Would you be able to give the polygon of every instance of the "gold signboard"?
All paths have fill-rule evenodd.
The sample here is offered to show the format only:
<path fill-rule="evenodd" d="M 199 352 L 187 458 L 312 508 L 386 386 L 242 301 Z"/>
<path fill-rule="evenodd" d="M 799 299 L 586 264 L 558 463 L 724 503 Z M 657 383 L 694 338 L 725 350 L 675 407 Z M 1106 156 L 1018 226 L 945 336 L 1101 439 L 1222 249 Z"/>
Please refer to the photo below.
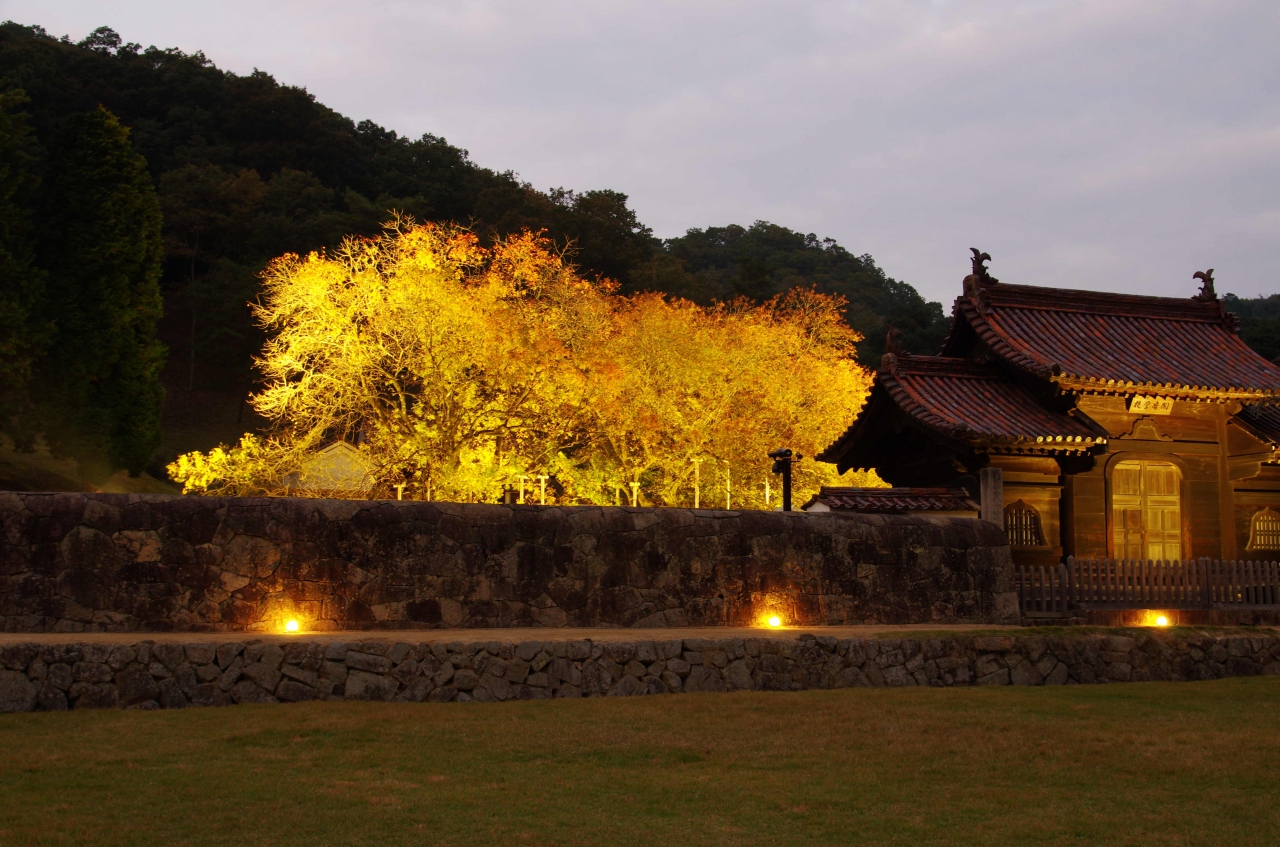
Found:
<path fill-rule="evenodd" d="M 1136 395 L 1128 399 L 1128 411 L 1134 413 L 1156 415 L 1167 415 L 1171 413 L 1174 402 L 1172 398 L 1140 395 Z"/>

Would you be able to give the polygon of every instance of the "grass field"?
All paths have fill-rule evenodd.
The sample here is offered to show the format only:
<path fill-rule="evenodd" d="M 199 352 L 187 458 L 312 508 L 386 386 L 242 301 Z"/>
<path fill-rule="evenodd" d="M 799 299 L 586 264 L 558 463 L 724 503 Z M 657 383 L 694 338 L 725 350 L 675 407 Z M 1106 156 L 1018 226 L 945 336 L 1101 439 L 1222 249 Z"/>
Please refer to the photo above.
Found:
<path fill-rule="evenodd" d="M 845 690 L 776 694 L 755 693 L 496 704 L 389 704 L 321 703 L 162 712 L 59 713 L 0 716 L 0 845 L 673 845 L 901 844 L 906 845 L 1114 844 L 1119 845 L 1272 845 L 1280 843 L 1280 678 L 1174 684 L 1156 683 L 1055 688 Z"/>

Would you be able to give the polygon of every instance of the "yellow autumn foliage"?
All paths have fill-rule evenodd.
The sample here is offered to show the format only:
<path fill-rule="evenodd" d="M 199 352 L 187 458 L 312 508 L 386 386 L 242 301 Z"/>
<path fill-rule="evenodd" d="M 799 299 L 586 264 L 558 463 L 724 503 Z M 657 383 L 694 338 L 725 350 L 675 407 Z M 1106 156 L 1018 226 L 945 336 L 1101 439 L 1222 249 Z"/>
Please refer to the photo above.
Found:
<path fill-rule="evenodd" d="M 308 456 L 337 439 L 356 445 L 376 481 L 375 495 L 420 499 L 495 501 L 523 477 L 549 476 L 549 503 L 629 502 L 634 482 L 645 505 L 692 505 L 698 475 L 702 506 L 764 508 L 767 483 L 776 508 L 779 479 L 771 476 L 768 450 L 787 445 L 810 458 L 845 428 L 865 399 L 871 376 L 853 359 L 857 335 L 841 318 L 842 300 L 799 289 L 759 306 L 740 301 L 707 308 L 653 294 L 621 297 L 612 283 L 585 280 L 539 234 L 523 233 L 486 248 L 466 229 L 398 220 L 378 239 L 349 239 L 335 254 L 285 255 L 267 267 L 257 318 L 269 337 L 258 363 L 266 386 L 251 402 L 274 426 L 267 437 L 246 436 L 239 445 L 179 456 L 168 471 L 190 493 L 287 494 Z M 796 465 L 796 503 L 836 480 L 833 467 L 806 459 Z M 872 475 L 845 484 L 878 484 Z"/>

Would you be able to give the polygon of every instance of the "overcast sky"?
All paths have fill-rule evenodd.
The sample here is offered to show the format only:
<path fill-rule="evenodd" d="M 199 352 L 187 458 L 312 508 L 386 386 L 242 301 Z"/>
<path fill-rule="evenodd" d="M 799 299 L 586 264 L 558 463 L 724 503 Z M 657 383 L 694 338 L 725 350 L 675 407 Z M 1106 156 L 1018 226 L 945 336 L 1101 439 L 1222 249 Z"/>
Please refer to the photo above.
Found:
<path fill-rule="evenodd" d="M 970 245 L 992 253 L 991 272 L 1005 282 L 1191 296 L 1194 271 L 1215 266 L 1220 290 L 1249 296 L 1280 290 L 1280 2 L 1085 0 L 1030 2 L 661 2 L 531 2 L 182 1 L 0 0 L 0 16 L 80 39 L 97 26 L 110 25 L 127 41 L 205 52 L 218 66 L 243 74 L 259 67 L 356 120 L 367 118 L 412 137 L 429 131 L 469 150 L 481 166 L 514 170 L 537 187 L 610 188 L 627 193 L 643 221 L 665 238 L 698 227 L 766 220 L 836 240 L 855 253 L 870 253 L 889 274 L 948 304 L 959 292 Z"/>

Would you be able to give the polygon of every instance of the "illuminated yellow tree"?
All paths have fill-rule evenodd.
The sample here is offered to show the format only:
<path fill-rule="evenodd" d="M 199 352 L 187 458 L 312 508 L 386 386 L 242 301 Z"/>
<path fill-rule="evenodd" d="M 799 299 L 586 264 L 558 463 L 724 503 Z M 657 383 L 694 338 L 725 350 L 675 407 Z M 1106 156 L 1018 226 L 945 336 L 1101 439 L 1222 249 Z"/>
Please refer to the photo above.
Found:
<path fill-rule="evenodd" d="M 252 404 L 276 426 L 265 438 L 247 436 L 238 446 L 182 456 L 169 469 L 188 492 L 273 493 L 288 492 L 307 456 L 334 439 L 355 444 L 368 461 L 383 497 L 400 485 L 413 497 L 493 501 L 522 475 L 548 474 L 559 502 L 612 502 L 619 487 L 638 482 L 645 504 L 691 504 L 694 459 L 704 460 L 709 504 L 714 480 L 726 467 L 735 480 L 735 504 L 762 506 L 768 449 L 786 444 L 809 454 L 836 435 L 864 399 L 869 377 L 852 359 L 856 336 L 840 319 L 841 301 L 801 290 L 757 308 L 740 302 L 708 309 L 654 295 L 619 297 L 612 284 L 583 280 L 543 238 L 526 232 L 486 248 L 466 229 L 398 220 L 381 239 L 351 239 L 332 255 L 283 256 L 264 272 L 264 298 L 256 313 L 269 338 L 259 362 L 267 384 Z M 797 468 L 799 492 L 833 479 L 830 468 L 807 463 Z"/>
<path fill-rule="evenodd" d="M 731 490 L 733 504 L 765 508 L 766 480 L 771 483 L 768 450 L 787 445 L 810 457 L 833 438 L 865 399 L 870 375 L 853 360 L 853 345 L 861 338 L 841 320 L 843 301 L 798 288 L 757 308 L 743 301 L 708 309 L 645 294 L 619 304 L 616 329 L 600 352 L 594 368 L 603 378 L 592 381 L 593 477 L 612 471 L 617 486 L 639 481 L 647 503 L 663 505 L 692 505 L 695 480 L 701 477 L 702 504 L 724 506 Z M 834 468 L 809 461 L 796 465 L 796 491 L 803 495 L 835 480 Z"/>

